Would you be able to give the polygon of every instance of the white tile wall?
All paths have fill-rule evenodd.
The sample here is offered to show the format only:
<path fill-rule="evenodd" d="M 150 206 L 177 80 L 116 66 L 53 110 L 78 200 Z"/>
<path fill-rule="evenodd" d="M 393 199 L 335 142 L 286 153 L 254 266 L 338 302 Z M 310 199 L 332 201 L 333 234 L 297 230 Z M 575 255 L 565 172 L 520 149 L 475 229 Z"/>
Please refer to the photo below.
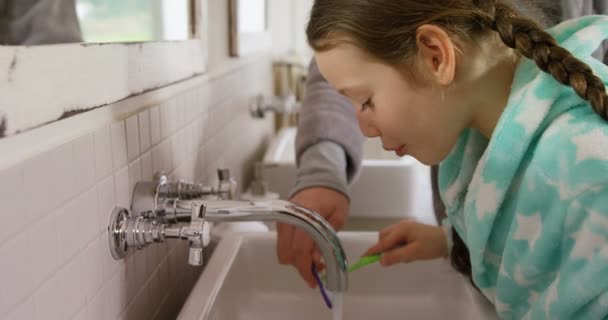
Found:
<path fill-rule="evenodd" d="M 137 181 L 150 180 L 156 171 L 165 171 L 173 178 L 208 181 L 219 165 L 229 167 L 238 181 L 245 184 L 243 178 L 251 166 L 251 160 L 272 131 L 272 120 L 257 120 L 249 118 L 247 100 L 259 92 L 269 93 L 271 85 L 270 61 L 265 58 L 211 80 L 206 84 L 146 108 L 124 119 L 95 128 L 80 137 L 0 172 L 0 201 L 4 207 L 0 213 L 3 225 L 0 231 L 0 319 L 174 319 L 201 269 L 187 265 L 187 243 L 175 241 L 147 248 L 124 261 L 113 261 L 108 248 L 107 223 L 115 205 L 130 207 L 132 189 Z"/>
<path fill-rule="evenodd" d="M 145 110 L 138 115 L 139 133 L 140 150 L 142 154 L 147 151 L 150 147 L 151 143 L 150 118 L 150 112 L 147 110 Z"/>
<path fill-rule="evenodd" d="M 112 171 L 113 166 L 112 161 L 113 161 L 111 141 L 110 126 L 106 126 L 94 132 L 95 164 L 96 179 L 98 180 L 109 175 Z"/>
<path fill-rule="evenodd" d="M 125 127 L 125 120 L 119 121 L 111 125 L 111 138 L 113 161 L 113 166 L 114 170 L 118 169 L 124 166 L 127 162 L 127 145 Z"/>

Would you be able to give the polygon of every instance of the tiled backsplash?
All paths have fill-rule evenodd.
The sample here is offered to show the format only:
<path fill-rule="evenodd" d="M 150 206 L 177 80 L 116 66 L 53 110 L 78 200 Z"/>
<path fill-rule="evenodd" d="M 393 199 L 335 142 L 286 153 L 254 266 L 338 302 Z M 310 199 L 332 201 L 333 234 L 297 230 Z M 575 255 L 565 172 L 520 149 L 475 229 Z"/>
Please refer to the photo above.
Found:
<path fill-rule="evenodd" d="M 246 175 L 272 131 L 271 121 L 250 119 L 247 102 L 256 93 L 270 93 L 270 59 L 260 58 L 240 68 L 214 78 L 204 84 L 149 107 L 144 107 L 126 118 L 91 130 L 77 139 L 37 155 L 0 172 L 0 195 L 2 227 L 0 233 L 0 319 L 174 319 L 201 269 L 187 265 L 187 243 L 174 242 L 153 246 L 137 253 L 125 261 L 114 261 L 109 253 L 106 229 L 111 211 L 116 205 L 129 207 L 133 185 L 140 180 L 150 180 L 156 171 L 166 171 L 174 179 L 208 181 L 219 167 L 229 168 L 240 183 L 246 183 Z"/>

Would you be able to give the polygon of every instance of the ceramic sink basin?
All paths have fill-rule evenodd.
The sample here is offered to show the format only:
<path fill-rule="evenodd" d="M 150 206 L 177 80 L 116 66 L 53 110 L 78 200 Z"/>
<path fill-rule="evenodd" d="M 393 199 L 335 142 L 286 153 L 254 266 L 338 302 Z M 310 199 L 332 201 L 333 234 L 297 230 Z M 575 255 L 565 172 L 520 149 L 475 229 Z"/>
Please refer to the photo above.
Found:
<path fill-rule="evenodd" d="M 278 265 L 275 250 L 275 232 L 258 233 L 236 233 L 222 239 L 213 254 L 179 315 L 179 319 L 233 320 L 276 319 L 304 320 L 315 319 L 332 319 L 333 314 L 325 305 L 318 290 L 309 289 L 299 277 L 294 268 Z M 349 288 L 343 298 L 343 319 L 353 320 L 382 319 L 496 319 L 489 304 L 459 275 L 450 269 L 447 261 L 437 260 L 426 262 L 419 262 L 387 268 L 377 265 L 371 265 L 349 274 Z M 339 234 L 350 261 L 354 262 L 365 249 L 375 242 L 378 233 L 370 232 L 344 232 Z"/>
<path fill-rule="evenodd" d="M 430 173 L 430 168 L 420 163 L 413 158 L 408 156 L 401 158 L 397 157 L 394 153 L 383 150 L 381 139 L 367 139 L 364 145 L 364 157 L 359 177 L 350 187 L 350 217 L 378 219 L 376 218 L 396 219 L 411 218 L 429 224 L 435 224 L 435 218 L 433 212 Z M 297 169 L 295 161 L 295 146 L 296 128 L 284 128 L 272 139 L 263 159 L 263 175 L 268 185 L 269 190 L 279 193 L 281 199 L 287 199 L 295 181 Z"/>

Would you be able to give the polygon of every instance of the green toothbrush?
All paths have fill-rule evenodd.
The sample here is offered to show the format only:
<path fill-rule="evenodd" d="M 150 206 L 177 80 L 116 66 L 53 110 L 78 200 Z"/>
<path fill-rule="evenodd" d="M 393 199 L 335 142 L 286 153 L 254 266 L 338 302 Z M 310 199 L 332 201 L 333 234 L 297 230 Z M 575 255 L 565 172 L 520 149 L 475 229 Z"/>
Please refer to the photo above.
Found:
<path fill-rule="evenodd" d="M 348 267 L 348 271 L 349 273 L 357 270 L 367 265 L 372 264 L 378 262 L 381 258 L 382 254 L 378 252 L 378 254 L 363 256 L 357 261 L 353 264 Z M 326 277 L 325 274 L 322 278 L 324 283 L 326 281 Z"/>
<path fill-rule="evenodd" d="M 379 253 L 377 254 L 364 256 L 360 258 L 360 259 L 350 266 L 348 268 L 348 272 L 352 272 L 357 270 L 367 265 L 378 262 L 381 258 L 382 255 L 383 254 Z"/>

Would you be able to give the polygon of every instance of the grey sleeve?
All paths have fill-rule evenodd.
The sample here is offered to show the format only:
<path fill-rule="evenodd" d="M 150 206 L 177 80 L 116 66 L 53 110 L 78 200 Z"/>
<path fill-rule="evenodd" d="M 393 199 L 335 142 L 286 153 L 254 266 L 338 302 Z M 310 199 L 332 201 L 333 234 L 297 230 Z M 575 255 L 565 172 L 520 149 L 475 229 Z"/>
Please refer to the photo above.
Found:
<path fill-rule="evenodd" d="M 346 155 L 343 148 L 335 143 L 330 141 L 321 141 L 311 146 L 303 152 L 300 158 L 300 165 L 297 171 L 296 181 L 291 193 L 290 197 L 302 190 L 313 187 L 326 187 L 342 193 L 348 197 L 348 187 L 346 169 Z"/>
<path fill-rule="evenodd" d="M 296 157 L 299 171 L 307 159 L 303 157 L 304 152 L 312 146 L 324 141 L 330 141 L 343 149 L 345 164 L 339 167 L 345 170 L 347 184 L 351 183 L 358 175 L 362 161 L 364 137 L 360 130 L 354 109 L 350 101 L 335 90 L 323 77 L 314 60 L 310 63 L 305 92 L 299 116 L 296 140 Z M 325 156 L 318 159 L 329 159 Z M 304 165 L 304 170 L 308 169 Z"/>

